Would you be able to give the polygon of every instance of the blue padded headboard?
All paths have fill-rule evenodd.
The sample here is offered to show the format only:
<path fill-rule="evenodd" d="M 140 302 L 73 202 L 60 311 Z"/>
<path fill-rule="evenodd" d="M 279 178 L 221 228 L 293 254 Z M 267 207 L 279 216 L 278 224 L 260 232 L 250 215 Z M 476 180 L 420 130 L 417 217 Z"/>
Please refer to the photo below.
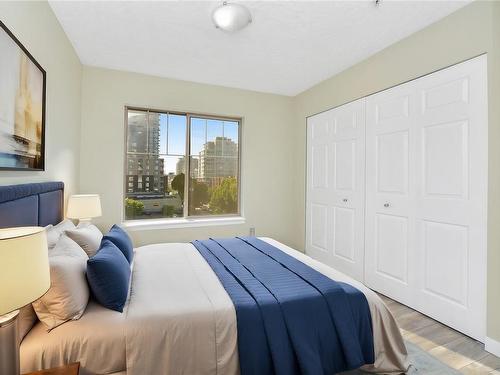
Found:
<path fill-rule="evenodd" d="M 0 186 L 0 228 L 24 226 L 45 226 L 51 224 L 56 224 L 63 220 L 64 202 L 64 182 L 45 182 L 43 183 L 35 183 L 4 186 Z"/>

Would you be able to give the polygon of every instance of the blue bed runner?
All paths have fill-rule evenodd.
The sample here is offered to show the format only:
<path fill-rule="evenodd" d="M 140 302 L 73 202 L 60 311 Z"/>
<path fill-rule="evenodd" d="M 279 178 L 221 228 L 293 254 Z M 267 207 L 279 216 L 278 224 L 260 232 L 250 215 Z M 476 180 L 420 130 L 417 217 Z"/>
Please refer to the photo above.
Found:
<path fill-rule="evenodd" d="M 241 375 L 331 375 L 374 362 L 372 323 L 368 303 L 363 293 L 348 284 L 334 281 L 277 248 L 255 237 L 234 238 L 193 241 L 194 245 L 212 268 L 231 298 L 236 310 L 240 367 Z"/>

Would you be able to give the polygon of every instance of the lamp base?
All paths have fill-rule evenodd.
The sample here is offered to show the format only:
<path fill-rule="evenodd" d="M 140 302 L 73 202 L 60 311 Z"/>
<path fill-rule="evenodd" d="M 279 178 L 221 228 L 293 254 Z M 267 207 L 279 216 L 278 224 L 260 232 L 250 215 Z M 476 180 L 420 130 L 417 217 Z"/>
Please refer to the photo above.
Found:
<path fill-rule="evenodd" d="M 91 218 L 81 218 L 80 220 L 79 218 L 78 226 L 81 227 L 87 226 L 91 224 Z"/>
<path fill-rule="evenodd" d="M 19 351 L 18 317 L 19 310 L 5 315 L 0 316 L 0 374 L 18 375 L 20 374 Z"/>

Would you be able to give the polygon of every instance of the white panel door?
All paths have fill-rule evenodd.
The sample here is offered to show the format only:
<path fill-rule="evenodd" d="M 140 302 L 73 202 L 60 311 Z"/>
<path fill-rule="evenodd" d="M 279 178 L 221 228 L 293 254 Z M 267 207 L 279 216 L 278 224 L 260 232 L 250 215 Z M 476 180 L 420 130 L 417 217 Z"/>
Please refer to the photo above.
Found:
<path fill-rule="evenodd" d="M 364 162 L 365 156 L 364 152 L 365 136 L 364 99 L 359 100 L 308 118 L 308 139 L 307 154 L 308 166 L 307 189 L 306 250 L 308 254 L 328 264 L 362 282 L 364 271 Z"/>
<path fill-rule="evenodd" d="M 367 170 L 366 237 L 366 281 L 369 286 L 479 340 L 485 338 L 487 194 L 487 102 L 486 57 L 482 56 L 374 95 L 367 98 Z"/>
<path fill-rule="evenodd" d="M 333 126 L 331 113 L 325 112 L 307 119 L 307 191 L 306 214 L 306 250 L 309 255 L 323 262 L 328 263 L 329 259 L 329 240 L 330 236 L 329 231 L 331 224 L 330 190 L 332 185 L 331 166 L 332 145 L 330 139 Z"/>
<path fill-rule="evenodd" d="M 486 331 L 485 319 L 486 315 L 487 199 L 487 76 L 486 55 L 421 78 L 415 82 L 417 105 L 415 116 L 417 149 L 415 171 L 417 177 L 416 214 L 417 247 L 419 254 L 416 267 L 420 274 L 418 278 L 416 306 L 427 314 L 446 324 L 482 341 Z"/>
<path fill-rule="evenodd" d="M 365 225 L 366 231 L 365 249 L 366 267 L 365 281 L 369 286 L 406 304 L 411 304 L 412 289 L 415 284 L 414 270 L 409 266 L 415 263 L 415 180 L 411 165 L 415 163 L 415 130 L 413 113 L 415 104 L 414 89 L 408 85 L 403 85 L 367 98 L 366 107 L 366 221 Z"/>

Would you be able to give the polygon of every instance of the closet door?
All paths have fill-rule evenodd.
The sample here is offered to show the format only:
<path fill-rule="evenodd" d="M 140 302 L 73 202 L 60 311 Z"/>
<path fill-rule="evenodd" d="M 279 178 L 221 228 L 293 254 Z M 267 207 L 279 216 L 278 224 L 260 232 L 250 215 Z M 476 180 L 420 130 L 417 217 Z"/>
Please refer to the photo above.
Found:
<path fill-rule="evenodd" d="M 308 254 L 332 266 L 336 269 L 362 282 L 364 271 L 364 164 L 365 122 L 364 111 L 365 101 L 362 99 L 308 118 L 308 166 L 306 242 L 306 250 Z"/>
<path fill-rule="evenodd" d="M 487 105 L 486 57 L 483 56 L 454 66 L 367 98 L 367 172 L 366 235 L 366 282 L 370 287 L 402 302 L 476 339 L 483 340 L 485 336 L 487 196 Z"/>
<path fill-rule="evenodd" d="M 330 245 L 331 237 L 330 230 L 332 218 L 331 213 L 332 208 L 330 199 L 332 186 L 331 168 L 333 151 L 333 145 L 331 141 L 331 135 L 333 127 L 333 118 L 331 110 L 311 117 L 307 118 L 307 165 L 306 222 L 306 250 L 307 254 L 318 260 L 328 264 L 330 261 Z"/>
<path fill-rule="evenodd" d="M 416 195 L 414 170 L 416 145 L 414 120 L 415 102 L 414 87 L 409 84 L 405 84 L 369 97 L 366 102 L 366 220 L 366 238 L 365 245 L 366 269 L 365 280 L 370 287 L 407 305 L 412 304 L 412 297 L 415 284 L 415 269 L 411 267 L 415 262 L 415 195 Z"/>
<path fill-rule="evenodd" d="M 417 279 L 417 297 L 416 306 L 430 316 L 473 337 L 482 341 L 485 336 L 486 299 L 487 215 L 487 98 L 486 55 L 419 79 L 415 83 L 417 106 L 415 116 L 417 149 L 415 171 L 417 176 L 416 223 L 418 257 L 416 267 L 420 275 Z"/>

